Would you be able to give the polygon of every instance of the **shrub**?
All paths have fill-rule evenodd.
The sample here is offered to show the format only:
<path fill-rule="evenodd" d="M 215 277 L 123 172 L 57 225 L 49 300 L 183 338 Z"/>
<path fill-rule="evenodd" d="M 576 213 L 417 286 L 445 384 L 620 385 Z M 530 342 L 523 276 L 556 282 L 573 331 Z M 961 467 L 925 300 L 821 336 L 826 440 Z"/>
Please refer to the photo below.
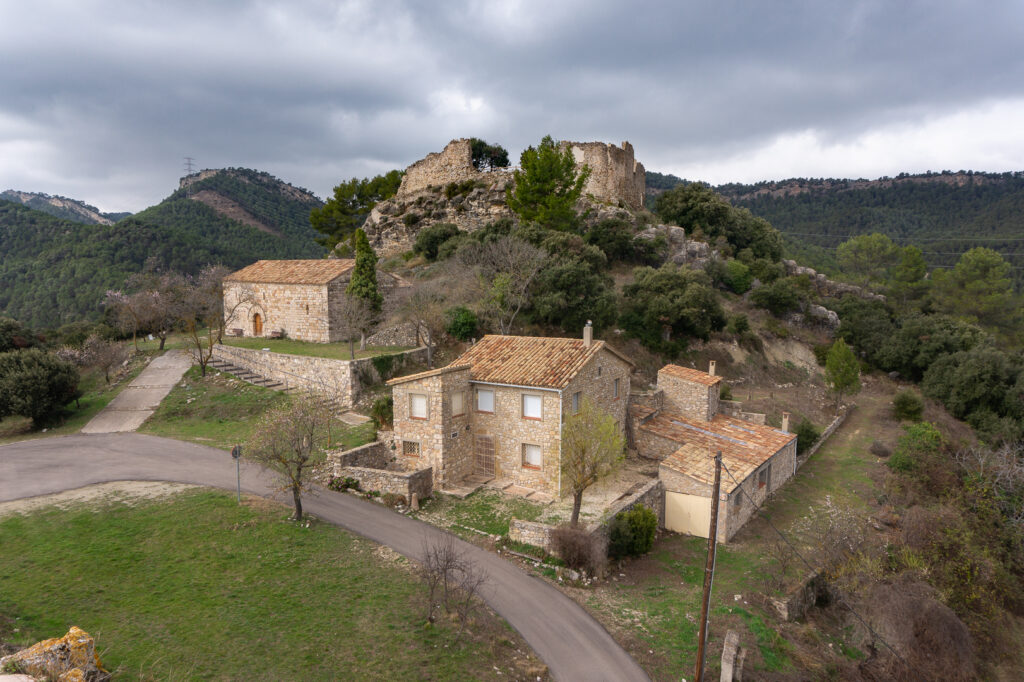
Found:
<path fill-rule="evenodd" d="M 737 260 L 730 260 L 725 263 L 724 283 L 735 293 L 742 294 L 749 290 L 754 279 L 749 267 Z"/>
<path fill-rule="evenodd" d="M 396 353 L 392 354 L 386 354 L 375 356 L 371 359 L 371 363 L 383 382 L 386 381 L 391 375 L 399 361 L 401 356 Z"/>
<path fill-rule="evenodd" d="M 886 445 L 878 440 L 874 440 L 869 448 L 870 453 L 881 458 L 887 458 L 891 456 L 892 450 Z"/>
<path fill-rule="evenodd" d="M 420 218 L 419 214 L 411 212 L 404 215 L 402 219 L 403 223 L 407 226 L 411 227 L 419 222 Z"/>
<path fill-rule="evenodd" d="M 800 291 L 791 279 L 778 279 L 770 284 L 764 285 L 753 291 L 751 295 L 751 301 L 759 307 L 766 309 L 774 316 L 780 317 L 789 312 L 799 308 L 803 298 Z"/>
<path fill-rule="evenodd" d="M 435 261 L 438 257 L 439 248 L 447 241 L 460 233 L 458 227 L 450 223 L 438 223 L 421 230 L 417 235 L 413 247 L 414 252 L 423 256 L 430 261 Z M 406 224 L 412 226 L 415 222 Z"/>
<path fill-rule="evenodd" d="M 888 462 L 888 466 L 896 471 L 907 473 L 915 471 L 920 460 L 927 458 L 938 452 L 944 441 L 942 435 L 934 425 L 928 422 L 922 422 L 906 427 L 906 433 L 900 437 L 895 450 Z"/>
<path fill-rule="evenodd" d="M 720 399 L 728 401 L 733 400 L 733 396 L 730 385 L 723 383 L 720 390 Z"/>
<path fill-rule="evenodd" d="M 797 446 L 797 455 L 801 455 L 815 443 L 821 435 L 821 431 L 810 421 L 804 417 L 797 425 L 795 429 L 795 433 L 798 437 Z"/>
<path fill-rule="evenodd" d="M 591 534 L 581 527 L 564 524 L 554 529 L 551 534 L 551 543 L 553 551 L 570 568 L 587 571 L 592 574 L 596 574 L 602 571 L 607 558 L 607 547 L 601 534 Z"/>
<path fill-rule="evenodd" d="M 824 367 L 826 363 L 828 353 L 831 348 L 832 344 L 826 343 L 822 344 L 815 344 L 812 349 L 817 363 L 819 366 Z"/>
<path fill-rule="evenodd" d="M 615 558 L 627 556 L 639 556 L 648 552 L 652 547 L 658 522 L 657 515 L 649 508 L 641 504 L 628 511 L 618 513 L 609 525 L 609 554 Z"/>
<path fill-rule="evenodd" d="M 746 333 L 750 330 L 750 326 L 749 321 L 746 315 L 741 313 L 729 318 L 726 328 L 727 332 L 736 336 L 740 336 Z"/>
<path fill-rule="evenodd" d="M 393 396 L 377 398 L 371 406 L 370 415 L 378 429 L 391 430 L 393 423 Z"/>
<path fill-rule="evenodd" d="M 923 403 L 920 397 L 913 391 L 909 389 L 905 389 L 897 394 L 893 400 L 893 414 L 896 419 L 911 421 L 920 421 L 923 410 Z"/>
<path fill-rule="evenodd" d="M 445 311 L 446 325 L 445 331 L 453 337 L 461 341 L 468 341 L 476 335 L 479 324 L 476 314 L 471 310 L 464 306 L 456 306 Z"/>
<path fill-rule="evenodd" d="M 382 502 L 388 506 L 391 507 L 405 506 L 407 503 L 406 499 L 403 495 L 389 492 L 385 492 L 381 497 Z"/>
<path fill-rule="evenodd" d="M 71 363 L 37 349 L 0 353 L 0 418 L 13 415 L 31 418 L 34 422 L 61 409 L 64 405 L 80 396 L 78 389 L 79 375 L 77 368 Z"/>
<path fill-rule="evenodd" d="M 328 484 L 328 488 L 333 491 L 342 492 L 349 489 L 359 490 L 360 486 L 359 480 L 351 477 L 338 477 L 332 476 Z"/>

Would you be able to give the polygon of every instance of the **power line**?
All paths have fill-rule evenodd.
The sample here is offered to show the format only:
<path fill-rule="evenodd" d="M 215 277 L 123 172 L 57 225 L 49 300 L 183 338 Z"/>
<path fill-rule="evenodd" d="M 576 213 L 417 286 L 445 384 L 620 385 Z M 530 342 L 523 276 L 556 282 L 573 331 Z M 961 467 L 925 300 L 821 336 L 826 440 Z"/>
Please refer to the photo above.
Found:
<path fill-rule="evenodd" d="M 909 665 L 887 641 L 878 634 L 858 612 L 843 599 L 841 594 L 837 594 L 838 601 L 850 611 L 871 634 L 875 638 L 883 643 L 897 659 L 909 670 Z M 764 519 L 769 525 L 789 547 L 798 558 L 814 573 L 818 570 L 806 559 L 786 536 L 765 515 Z M 737 489 L 748 499 L 757 513 L 761 508 L 740 484 L 723 461 L 722 466 L 736 485 Z"/>
<path fill-rule="evenodd" d="M 916 241 L 1024 241 L 1024 238 L 1000 237 L 906 237 L 883 235 L 888 236 L 891 240 Z M 848 239 L 867 235 L 867 233 L 841 235 L 822 233 L 809 233 L 782 231 L 780 230 L 783 236 L 813 236 Z"/>

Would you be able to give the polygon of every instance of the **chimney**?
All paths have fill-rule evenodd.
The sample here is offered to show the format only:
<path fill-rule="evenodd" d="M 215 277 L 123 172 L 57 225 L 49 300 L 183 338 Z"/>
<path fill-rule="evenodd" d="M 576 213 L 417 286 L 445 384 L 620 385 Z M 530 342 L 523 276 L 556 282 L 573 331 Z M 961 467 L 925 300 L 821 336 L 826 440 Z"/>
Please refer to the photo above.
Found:
<path fill-rule="evenodd" d="M 593 333 L 592 322 L 588 320 L 583 330 L 583 347 L 588 348 L 592 345 L 593 339 Z"/>
<path fill-rule="evenodd" d="M 708 371 L 709 375 L 714 376 L 716 375 L 716 361 L 712 360 L 709 363 L 709 369 Z"/>
<path fill-rule="evenodd" d="M 781 430 L 785 433 L 789 433 L 790 413 L 786 412 L 782 412 L 782 421 Z"/>

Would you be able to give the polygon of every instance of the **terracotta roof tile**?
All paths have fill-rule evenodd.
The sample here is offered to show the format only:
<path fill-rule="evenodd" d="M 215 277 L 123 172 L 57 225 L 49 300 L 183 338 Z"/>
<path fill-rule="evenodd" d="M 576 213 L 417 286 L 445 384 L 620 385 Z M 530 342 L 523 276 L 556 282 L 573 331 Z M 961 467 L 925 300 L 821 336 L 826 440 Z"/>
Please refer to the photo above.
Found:
<path fill-rule="evenodd" d="M 722 485 L 724 490 L 731 491 L 752 473 L 784 447 L 796 438 L 796 434 L 786 433 L 774 428 L 718 414 L 709 422 L 696 422 L 675 414 L 662 412 L 639 428 L 680 443 L 681 447 L 664 460 L 661 464 L 676 471 L 708 484 L 713 482 L 713 454 L 720 450 L 726 467 L 731 471 L 736 481 L 723 471 Z"/>
<path fill-rule="evenodd" d="M 328 283 L 349 272 L 354 265 L 354 259 L 312 259 L 308 260 L 261 260 L 229 275 L 223 280 L 237 282 L 322 285 Z"/>
<path fill-rule="evenodd" d="M 672 364 L 668 364 L 659 370 L 659 375 L 663 373 L 673 377 L 708 386 L 714 385 L 718 383 L 723 379 L 719 376 L 714 376 L 705 372 Z"/>
<path fill-rule="evenodd" d="M 619 353 L 610 349 L 603 341 L 595 341 L 588 347 L 584 347 L 582 339 L 486 335 L 452 364 L 469 364 L 472 368 L 471 373 L 472 381 L 558 389 L 565 388 L 588 361 L 603 348 L 621 357 Z"/>
<path fill-rule="evenodd" d="M 414 374 L 398 377 L 388 380 L 385 384 L 392 386 L 410 381 L 422 379 L 440 375 L 450 372 L 470 369 L 469 364 L 453 364 L 445 367 L 425 371 Z"/>

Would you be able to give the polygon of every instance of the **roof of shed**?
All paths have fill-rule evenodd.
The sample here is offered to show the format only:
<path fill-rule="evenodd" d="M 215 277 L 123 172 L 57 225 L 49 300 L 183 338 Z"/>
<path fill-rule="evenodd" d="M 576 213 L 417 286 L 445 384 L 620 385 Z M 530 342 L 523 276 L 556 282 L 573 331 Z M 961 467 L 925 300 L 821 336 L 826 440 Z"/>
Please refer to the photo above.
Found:
<path fill-rule="evenodd" d="M 684 367 L 672 364 L 668 364 L 659 370 L 658 375 L 665 374 L 677 378 L 692 382 L 710 386 L 717 384 L 723 379 L 719 376 L 714 375 L 698 370 Z"/>
<path fill-rule="evenodd" d="M 565 388 L 582 368 L 604 348 L 632 366 L 633 362 L 602 341 L 594 341 L 586 348 L 582 339 L 487 335 L 454 361 L 453 365 L 471 365 L 471 379 L 480 382 L 558 389 Z"/>
<path fill-rule="evenodd" d="M 324 285 L 348 273 L 353 267 L 355 263 L 354 259 L 309 259 L 307 260 L 260 260 L 225 277 L 224 281 L 255 283 L 301 284 Z"/>
<path fill-rule="evenodd" d="M 724 465 L 732 475 L 723 471 L 721 488 L 730 493 L 750 475 L 796 438 L 795 434 L 789 433 L 770 427 L 718 414 L 709 422 L 693 421 L 674 413 L 661 413 L 639 427 L 654 434 L 680 443 L 681 447 L 666 458 L 661 465 L 706 484 L 713 484 L 714 470 L 713 454 L 722 451 Z"/>

